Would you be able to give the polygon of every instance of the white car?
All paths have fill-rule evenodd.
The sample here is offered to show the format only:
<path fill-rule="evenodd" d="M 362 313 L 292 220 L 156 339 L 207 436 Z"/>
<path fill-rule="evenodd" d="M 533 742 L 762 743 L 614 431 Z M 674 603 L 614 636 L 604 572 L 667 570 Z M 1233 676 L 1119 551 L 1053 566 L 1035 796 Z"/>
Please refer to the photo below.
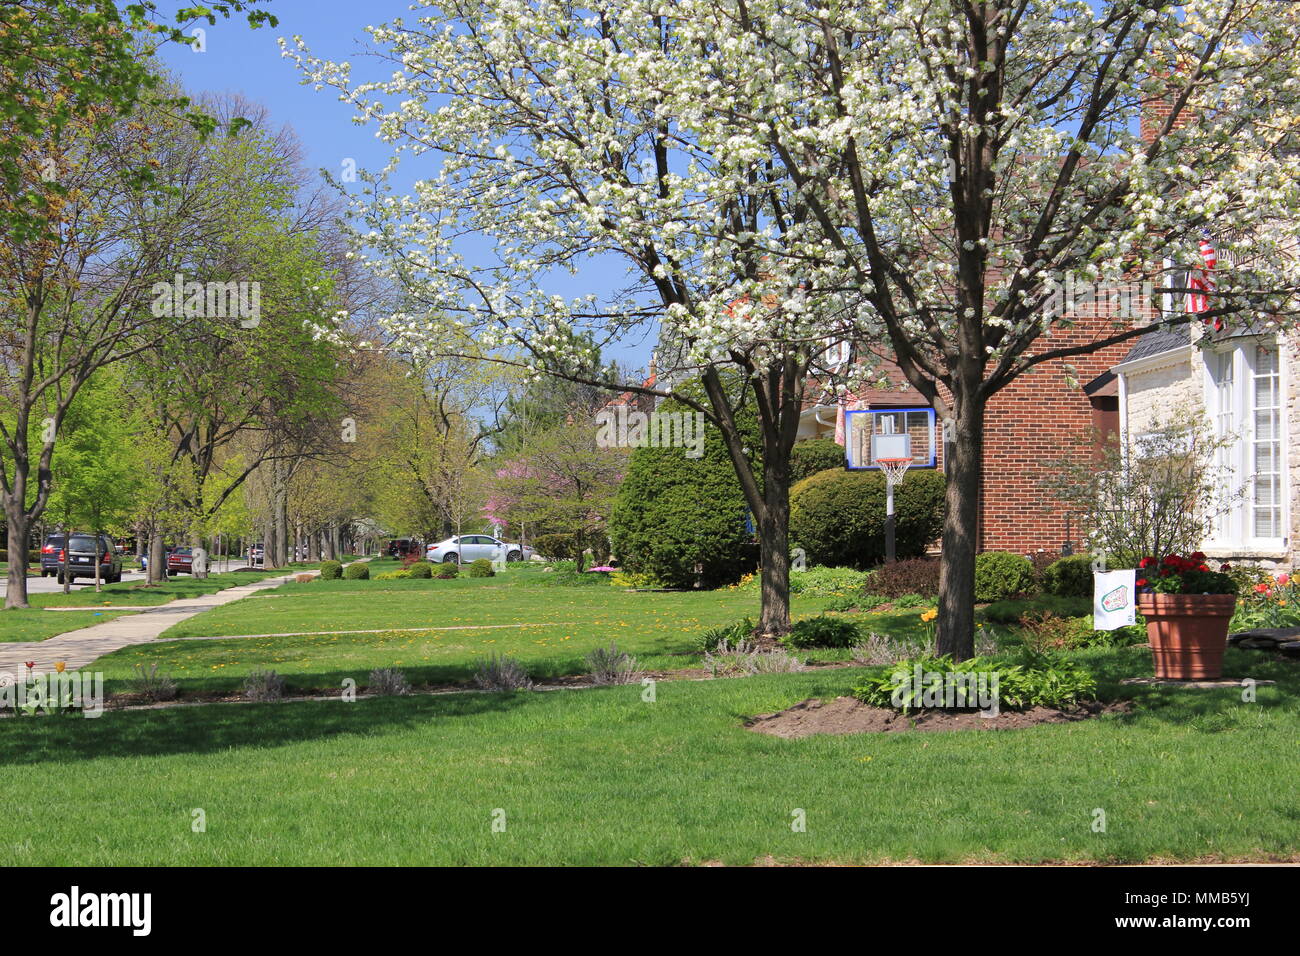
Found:
<path fill-rule="evenodd" d="M 510 562 L 530 560 L 535 553 L 533 548 L 516 543 L 506 542 L 486 534 L 467 534 L 453 537 L 427 545 L 425 552 L 426 559 L 431 562 L 456 562 L 467 563 L 480 558 L 495 560 L 501 557 Z"/>

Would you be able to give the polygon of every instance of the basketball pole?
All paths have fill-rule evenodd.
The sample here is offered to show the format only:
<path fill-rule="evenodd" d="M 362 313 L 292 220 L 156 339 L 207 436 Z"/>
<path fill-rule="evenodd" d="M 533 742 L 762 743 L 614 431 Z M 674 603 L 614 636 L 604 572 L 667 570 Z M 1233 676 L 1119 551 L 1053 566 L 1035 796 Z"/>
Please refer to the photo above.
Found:
<path fill-rule="evenodd" d="M 885 564 L 892 564 L 896 562 L 896 545 L 895 540 L 896 522 L 895 515 L 894 482 L 891 478 L 887 476 L 886 483 L 885 549 Z"/>

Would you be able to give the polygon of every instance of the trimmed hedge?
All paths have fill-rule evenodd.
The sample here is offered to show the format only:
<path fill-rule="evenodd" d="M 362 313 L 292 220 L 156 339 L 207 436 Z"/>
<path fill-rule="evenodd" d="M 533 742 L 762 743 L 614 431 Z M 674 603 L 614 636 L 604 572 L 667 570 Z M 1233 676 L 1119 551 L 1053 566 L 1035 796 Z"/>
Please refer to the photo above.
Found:
<path fill-rule="evenodd" d="M 844 470 L 846 460 L 844 447 L 829 438 L 817 438 L 796 443 L 791 451 L 790 472 L 792 484 L 825 470 L 836 469 Z"/>
<path fill-rule="evenodd" d="M 348 565 L 343 572 L 343 578 L 347 580 L 368 580 L 370 577 L 370 571 L 368 565 L 363 562 L 355 562 Z"/>
<path fill-rule="evenodd" d="M 433 567 L 432 572 L 433 577 L 440 580 L 453 579 L 458 577 L 460 568 L 456 562 L 442 562 Z"/>
<path fill-rule="evenodd" d="M 1035 588 L 1035 577 L 1032 562 L 1024 555 L 1002 551 L 987 551 L 977 555 L 975 561 L 975 597 L 977 602 L 993 602 L 1033 592 Z"/>
<path fill-rule="evenodd" d="M 1044 570 L 1042 577 L 1043 588 L 1047 593 L 1060 596 L 1090 598 L 1093 594 L 1094 588 L 1092 564 L 1093 560 L 1090 555 L 1072 555 L 1055 561 Z"/>
<path fill-rule="evenodd" d="M 472 578 L 482 578 L 495 576 L 495 571 L 490 560 L 482 558 L 473 561 L 469 566 L 468 576 Z"/>
<path fill-rule="evenodd" d="M 794 485 L 790 497 L 790 529 L 792 539 L 804 549 L 811 563 L 835 567 L 868 568 L 883 562 L 885 555 L 885 476 L 881 473 L 826 469 Z M 896 551 L 899 559 L 918 558 L 941 531 L 944 515 L 945 481 L 943 474 L 932 470 L 913 471 L 895 490 L 896 530 Z"/>
<path fill-rule="evenodd" d="M 343 566 L 341 562 L 333 560 L 322 561 L 320 567 L 320 578 L 323 580 L 335 580 L 341 578 Z"/>
<path fill-rule="evenodd" d="M 433 569 L 429 562 L 421 560 L 413 563 L 406 569 L 408 573 L 408 577 L 415 579 L 430 579 L 433 573 Z"/>

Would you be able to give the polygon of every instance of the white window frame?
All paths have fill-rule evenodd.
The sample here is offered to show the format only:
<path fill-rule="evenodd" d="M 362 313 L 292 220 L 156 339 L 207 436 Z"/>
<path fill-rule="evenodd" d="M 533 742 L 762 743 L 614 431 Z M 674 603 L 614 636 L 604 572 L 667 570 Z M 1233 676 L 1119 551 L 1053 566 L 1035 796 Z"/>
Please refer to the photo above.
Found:
<path fill-rule="evenodd" d="M 1204 373 L 1205 406 L 1215 434 L 1231 433 L 1235 441 L 1219 455 L 1217 464 L 1226 470 L 1226 486 L 1245 493 L 1225 512 L 1217 518 L 1207 548 L 1243 552 L 1282 552 L 1287 548 L 1289 521 L 1288 438 L 1287 409 L 1284 397 L 1287 393 L 1287 355 L 1281 343 L 1269 336 L 1251 336 L 1231 339 L 1205 352 Z M 1254 533 L 1254 514 L 1256 495 L 1254 456 L 1256 437 L 1256 360 L 1258 347 L 1270 348 L 1277 356 L 1278 469 L 1281 477 L 1278 503 L 1280 535 L 1260 537 Z M 1228 361 L 1232 380 L 1229 387 L 1220 392 L 1224 360 Z M 1232 403 L 1230 416 L 1225 418 L 1224 401 Z"/>

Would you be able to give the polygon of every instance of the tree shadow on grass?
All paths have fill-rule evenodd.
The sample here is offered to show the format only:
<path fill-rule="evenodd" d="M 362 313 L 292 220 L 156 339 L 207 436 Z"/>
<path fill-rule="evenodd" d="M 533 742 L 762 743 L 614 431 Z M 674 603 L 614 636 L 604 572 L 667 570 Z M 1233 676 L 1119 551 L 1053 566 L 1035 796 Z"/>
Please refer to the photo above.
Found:
<path fill-rule="evenodd" d="M 215 753 L 250 747 L 265 748 L 353 735 L 366 736 L 427 724 L 432 721 L 450 721 L 509 711 L 527 703 L 532 694 L 501 693 L 378 698 L 347 703 L 343 701 L 294 701 L 260 704 L 220 704 L 135 711 L 107 711 L 95 720 L 82 717 L 19 717 L 0 720 L 0 766 L 33 765 L 108 757 L 133 757 Z"/>
<path fill-rule="evenodd" d="M 1099 697 L 1104 700 L 1131 699 L 1135 702 L 1134 718 L 1146 717 L 1166 723 L 1183 723 L 1231 711 L 1243 706 L 1261 706 L 1267 708 L 1295 708 L 1300 702 L 1300 664 L 1265 653 L 1228 648 L 1224 659 L 1223 680 L 1240 682 L 1248 678 L 1277 682 L 1255 688 L 1258 704 L 1247 704 L 1243 699 L 1244 686 L 1207 689 L 1163 685 L 1121 684 L 1123 678 L 1149 677 L 1154 673 L 1150 648 L 1130 647 L 1089 658 L 1086 663 L 1097 679 Z"/>

